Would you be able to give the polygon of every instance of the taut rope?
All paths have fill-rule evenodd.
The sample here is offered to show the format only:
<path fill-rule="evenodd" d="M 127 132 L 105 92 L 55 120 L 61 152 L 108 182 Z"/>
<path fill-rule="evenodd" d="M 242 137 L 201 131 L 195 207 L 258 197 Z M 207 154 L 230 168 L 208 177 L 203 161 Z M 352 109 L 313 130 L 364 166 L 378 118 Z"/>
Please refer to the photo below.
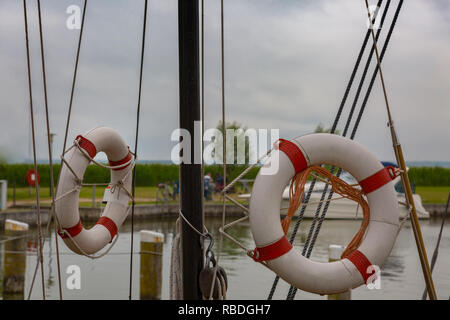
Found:
<path fill-rule="evenodd" d="M 136 122 L 135 145 L 134 152 L 136 158 L 137 156 L 137 152 L 139 131 L 140 109 L 141 103 L 142 83 L 143 71 L 145 48 L 145 38 L 146 32 L 147 14 L 148 0 L 145 0 L 143 21 L 142 36 L 141 56 L 140 67 L 139 81 L 138 98 L 137 109 Z M 136 171 L 136 168 L 134 165 L 132 176 L 132 196 L 131 219 L 131 223 L 130 262 L 129 290 L 129 301 L 132 297 L 132 273 L 133 265 L 134 225 L 134 219 L 135 203 L 134 199 L 135 195 Z"/>
<path fill-rule="evenodd" d="M 28 82 L 29 96 L 30 110 L 31 124 L 32 140 L 33 154 L 34 170 L 37 175 L 38 172 L 37 167 L 36 144 L 35 137 L 34 114 L 33 108 L 32 89 L 31 78 L 30 55 L 29 45 L 28 28 L 28 23 L 26 1 L 27 0 L 23 0 L 24 14 L 25 32 L 26 54 L 27 60 Z M 31 294 L 39 263 L 41 267 L 41 272 L 42 292 L 43 300 L 45 300 L 45 283 L 44 279 L 43 256 L 43 245 L 41 224 L 40 207 L 40 198 L 39 183 L 37 178 L 35 183 L 36 195 L 36 205 L 37 215 L 38 235 L 39 249 L 37 255 L 37 262 L 33 278 L 31 287 L 29 292 L 28 299 L 30 299 Z"/>

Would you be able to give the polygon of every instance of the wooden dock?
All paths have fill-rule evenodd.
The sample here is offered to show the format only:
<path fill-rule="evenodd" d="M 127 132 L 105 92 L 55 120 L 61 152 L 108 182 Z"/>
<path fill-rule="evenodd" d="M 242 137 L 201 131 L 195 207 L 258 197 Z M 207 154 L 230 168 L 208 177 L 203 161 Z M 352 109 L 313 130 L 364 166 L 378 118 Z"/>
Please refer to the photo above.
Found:
<path fill-rule="evenodd" d="M 174 218 L 178 217 L 179 211 L 179 204 L 162 204 L 160 205 L 136 205 L 134 216 L 136 220 L 142 220 L 154 218 Z M 31 226 L 36 226 L 36 212 L 35 207 L 25 206 L 17 206 L 0 213 L 0 226 L 4 225 L 5 219 L 11 219 L 20 221 L 28 224 Z M 96 221 L 99 217 L 101 213 L 101 208 L 84 207 L 80 207 L 80 216 L 82 221 Z M 445 210 L 445 204 L 424 204 L 424 208 L 429 212 L 431 218 L 439 218 Z M 205 204 L 205 215 L 208 217 L 221 217 L 222 213 L 222 204 Z M 244 214 L 242 209 L 232 204 L 227 204 L 227 217 L 240 217 Z M 47 206 L 41 206 L 41 220 L 43 225 L 46 224 L 50 215 L 50 208 Z M 130 220 L 130 213 L 127 217 L 127 221 Z"/>
<path fill-rule="evenodd" d="M 163 204 L 159 205 L 135 205 L 134 218 L 136 220 L 142 220 L 154 218 L 174 218 L 178 217 L 179 211 L 179 204 Z M 27 223 L 31 226 L 36 226 L 36 211 L 35 207 L 25 206 L 17 206 L 0 213 L 0 225 L 4 225 L 5 219 L 12 219 Z M 82 221 L 97 221 L 101 214 L 101 208 L 83 207 L 79 207 L 80 217 Z M 222 217 L 222 204 L 205 204 L 205 215 L 209 217 Z M 243 214 L 243 210 L 232 204 L 227 204 L 227 217 L 241 217 Z M 44 226 L 47 223 L 50 216 L 50 207 L 46 206 L 41 206 L 40 215 L 41 213 L 41 221 Z M 130 213 L 127 217 L 126 221 L 131 219 Z"/>

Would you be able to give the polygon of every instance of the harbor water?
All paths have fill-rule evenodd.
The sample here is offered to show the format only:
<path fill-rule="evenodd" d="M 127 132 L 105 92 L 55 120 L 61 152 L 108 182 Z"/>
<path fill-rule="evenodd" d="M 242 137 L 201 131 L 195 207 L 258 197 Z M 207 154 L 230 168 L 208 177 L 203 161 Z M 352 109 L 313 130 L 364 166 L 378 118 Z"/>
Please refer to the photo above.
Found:
<path fill-rule="evenodd" d="M 131 224 L 125 224 L 121 229 L 118 241 L 106 256 L 94 260 L 74 254 L 59 240 L 63 299 L 128 299 L 129 291 L 131 235 Z M 401 230 L 390 256 L 382 269 L 381 275 L 380 288 L 370 289 L 365 286 L 352 290 L 351 299 L 421 299 L 424 288 L 423 277 L 412 230 L 408 221 Z M 227 299 L 266 299 L 275 277 L 274 273 L 249 258 L 244 251 L 229 240 L 224 239 L 219 263 L 227 271 L 229 287 L 227 294 Z M 169 284 L 170 256 L 175 227 L 175 219 L 154 219 L 134 224 L 134 251 L 132 265 L 132 299 L 139 299 L 140 256 L 139 251 L 140 246 L 139 230 L 152 230 L 164 233 L 163 261 L 162 299 L 169 299 Z M 347 220 L 325 220 L 311 257 L 315 261 L 328 262 L 328 248 L 330 244 L 346 245 L 359 228 L 361 221 Z M 450 222 L 446 222 L 439 250 L 439 255 L 433 274 L 435 284 L 439 299 L 450 299 Z M 45 238 L 44 257 L 45 294 L 47 299 L 59 299 L 57 264 L 54 234 Z M 28 297 L 36 264 L 37 229 L 32 229 L 27 244 L 27 248 L 24 297 Z M 423 235 L 430 262 L 436 243 L 441 221 L 437 219 L 421 221 Z M 229 233 L 248 248 L 253 248 L 254 244 L 248 223 L 242 223 L 230 229 Z M 311 224 L 311 220 L 305 220 L 302 224 L 294 246 L 296 250 L 301 250 Z M 216 257 L 218 254 L 220 218 L 208 218 L 206 222 L 207 227 L 216 237 Z M 80 274 L 80 288 L 71 289 L 67 284 L 73 271 L 73 265 L 79 266 Z M 41 275 L 38 271 L 30 299 L 42 299 Z M 274 299 L 285 299 L 289 288 L 288 284 L 281 280 L 275 293 Z M 327 299 L 327 297 L 304 292 L 299 290 L 295 299 Z M 1 257 L 4 256 L 4 242 L 0 245 Z"/>

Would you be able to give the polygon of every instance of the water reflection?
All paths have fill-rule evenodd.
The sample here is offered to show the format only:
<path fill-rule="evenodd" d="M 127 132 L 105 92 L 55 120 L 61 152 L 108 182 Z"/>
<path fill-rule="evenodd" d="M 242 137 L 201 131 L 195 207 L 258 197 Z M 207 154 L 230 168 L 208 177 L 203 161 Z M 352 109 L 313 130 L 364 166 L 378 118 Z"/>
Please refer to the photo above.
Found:
<path fill-rule="evenodd" d="M 384 264 L 382 273 L 382 277 L 387 278 L 392 281 L 401 281 L 399 277 L 403 273 L 405 268 L 402 257 L 397 255 L 391 255 L 388 260 Z"/>
<path fill-rule="evenodd" d="M 125 224 L 121 229 L 119 240 L 109 254 L 102 258 L 94 260 L 73 254 L 65 246 L 63 242 L 59 240 L 63 298 L 68 299 L 128 299 L 130 264 L 131 224 Z M 411 227 L 407 223 L 400 233 L 391 254 L 382 270 L 382 289 L 372 290 L 362 287 L 352 291 L 352 299 L 420 299 L 424 285 Z M 227 295 L 229 299 L 266 299 L 275 275 L 270 271 L 248 258 L 243 250 L 224 237 L 220 262 L 227 272 L 229 281 L 229 291 Z M 138 221 L 134 227 L 134 248 L 132 273 L 133 285 L 132 295 L 134 299 L 139 299 L 139 245 L 139 230 L 153 230 L 164 234 L 163 259 L 163 276 L 162 299 L 169 299 L 169 278 L 170 254 L 176 219 L 155 219 L 150 221 Z M 324 262 L 328 260 L 328 248 L 330 244 L 346 245 L 359 228 L 361 221 L 325 220 L 310 259 Z M 438 296 L 442 299 L 447 299 L 450 291 L 450 231 L 450 223 L 444 230 L 434 276 Z M 54 235 L 45 238 L 44 259 L 46 299 L 59 299 Z M 36 239 L 30 239 L 27 243 L 25 282 L 25 297 L 28 293 L 36 263 Z M 430 257 L 435 245 L 440 221 L 421 221 L 425 243 Z M 252 249 L 254 244 L 248 222 L 244 222 L 227 231 L 247 248 Z M 65 272 L 68 266 L 75 264 L 81 267 L 81 290 L 68 290 L 64 284 L 68 276 Z M 303 221 L 294 244 L 294 249 L 301 251 L 312 220 Z M 219 230 L 221 218 L 208 218 L 205 224 L 214 236 L 217 244 L 219 243 Z M 285 299 L 290 285 L 281 280 L 274 297 L 276 299 Z M 33 288 L 32 299 L 42 299 L 42 293 L 39 272 Z M 326 297 L 303 292 L 299 290 L 296 299 L 326 299 Z M 0 244 L 1 256 L 4 257 L 4 245 Z M 37 230 L 30 230 L 35 235 Z"/>

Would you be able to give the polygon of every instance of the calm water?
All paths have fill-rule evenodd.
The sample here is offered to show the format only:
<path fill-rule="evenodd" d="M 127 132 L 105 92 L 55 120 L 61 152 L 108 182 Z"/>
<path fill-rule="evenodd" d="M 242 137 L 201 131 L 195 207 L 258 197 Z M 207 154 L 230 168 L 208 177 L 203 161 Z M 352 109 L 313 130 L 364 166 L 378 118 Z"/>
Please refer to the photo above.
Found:
<path fill-rule="evenodd" d="M 122 227 L 119 239 L 109 254 L 99 259 L 93 260 L 73 254 L 59 240 L 64 299 L 128 299 L 131 227 L 128 223 Z M 382 271 L 381 280 L 381 290 L 370 290 L 365 287 L 361 287 L 352 291 L 352 299 L 420 299 L 424 288 L 424 284 L 412 230 L 408 221 L 401 231 L 394 248 Z M 243 251 L 228 240 L 224 240 L 224 246 L 220 263 L 227 271 L 229 282 L 228 299 L 266 299 L 275 275 L 267 269 L 248 258 Z M 324 222 L 311 258 L 317 261 L 328 261 L 328 245 L 333 244 L 345 245 L 360 226 L 360 221 L 347 221 L 330 220 Z M 170 254 L 175 224 L 173 219 L 158 219 L 150 221 L 136 223 L 134 229 L 134 252 L 139 251 L 139 230 L 145 229 L 158 231 L 165 234 L 163 265 L 163 278 L 162 299 L 169 299 L 169 276 Z M 450 223 L 446 224 L 441 241 L 438 260 L 433 273 L 436 288 L 439 299 L 449 299 L 450 291 Z M 44 261 L 45 286 L 47 299 L 58 299 L 58 286 L 54 234 L 52 237 L 45 240 Z M 422 230 L 429 257 L 432 256 L 440 226 L 440 220 L 421 221 Z M 65 272 L 68 266 L 75 264 L 81 267 L 81 290 L 68 290 L 64 284 L 68 276 Z M 230 233 L 249 248 L 254 247 L 249 225 L 244 223 L 231 229 Z M 30 240 L 25 279 L 25 297 L 29 291 L 36 261 L 36 255 L 32 248 L 35 243 Z M 133 254 L 133 299 L 139 299 L 139 254 Z M 295 244 L 296 249 L 301 249 L 301 245 L 305 240 L 311 221 L 305 221 Z M 285 299 L 289 286 L 286 282 L 280 281 L 275 295 L 275 299 Z M 40 271 L 38 273 L 32 295 L 32 299 L 42 299 Z M 208 219 L 207 226 L 217 237 L 221 219 Z M 325 299 L 327 297 L 298 291 L 296 299 Z M 4 246 L 0 244 L 0 251 Z"/>

